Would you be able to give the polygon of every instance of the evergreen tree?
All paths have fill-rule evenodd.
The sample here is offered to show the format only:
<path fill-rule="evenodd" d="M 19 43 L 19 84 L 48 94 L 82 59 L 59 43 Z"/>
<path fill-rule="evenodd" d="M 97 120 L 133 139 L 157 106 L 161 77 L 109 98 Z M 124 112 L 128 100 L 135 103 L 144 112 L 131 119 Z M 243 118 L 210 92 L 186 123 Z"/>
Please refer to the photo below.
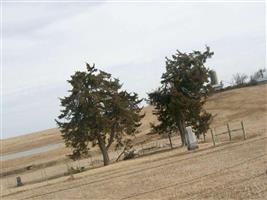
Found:
<path fill-rule="evenodd" d="M 108 150 L 113 142 L 116 142 L 116 147 L 122 146 L 125 135 L 133 135 L 137 132 L 137 128 L 141 125 L 140 121 L 143 116 L 140 113 L 141 109 L 138 104 L 143 100 L 139 100 L 136 93 L 131 94 L 126 91 L 121 90 L 122 85 L 120 84 L 118 79 L 112 78 L 110 74 L 100 70 L 97 70 L 94 65 L 92 66 L 86 63 L 87 71 L 81 72 L 77 72 L 71 76 L 71 80 L 68 81 L 71 85 L 70 95 L 61 99 L 61 106 L 64 108 L 56 121 L 61 131 L 64 140 L 67 147 L 71 147 L 73 151 L 71 158 L 76 159 L 88 154 L 90 142 L 93 146 L 98 145 L 103 156 L 104 165 L 109 165 L 109 159 Z"/>
<path fill-rule="evenodd" d="M 203 108 L 206 99 L 212 88 L 209 83 L 209 69 L 204 66 L 206 60 L 212 56 L 213 54 L 208 46 L 204 52 L 194 51 L 191 53 L 183 53 L 179 51 L 174 55 L 173 54 L 172 59 L 166 58 L 166 72 L 162 74 L 161 87 L 150 93 L 149 94 L 149 101 L 151 105 L 155 106 L 155 110 L 154 114 L 156 114 L 160 123 L 159 125 L 151 127 L 155 130 L 162 132 L 179 132 L 181 137 L 182 144 L 186 145 L 185 134 L 185 126 L 191 125 L 195 131 L 197 136 L 206 132 L 209 127 L 209 125 L 211 118 L 211 114 L 207 113 Z"/>

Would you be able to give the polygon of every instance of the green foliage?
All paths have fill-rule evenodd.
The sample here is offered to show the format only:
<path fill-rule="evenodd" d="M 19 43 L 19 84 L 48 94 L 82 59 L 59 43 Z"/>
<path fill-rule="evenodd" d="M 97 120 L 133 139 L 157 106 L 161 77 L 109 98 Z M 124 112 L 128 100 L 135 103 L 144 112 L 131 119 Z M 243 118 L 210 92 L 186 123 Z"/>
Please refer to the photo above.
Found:
<path fill-rule="evenodd" d="M 168 133 L 180 131 L 182 142 L 184 145 L 185 141 L 184 134 L 186 125 L 192 125 L 198 135 L 205 133 L 209 126 L 211 115 L 204 110 L 203 107 L 207 97 L 212 89 L 209 83 L 209 69 L 204 66 L 206 60 L 212 56 L 214 52 L 211 52 L 209 47 L 206 47 L 206 51 L 202 52 L 198 51 L 194 51 L 188 54 L 177 51 L 177 53 L 171 57 L 173 59 L 166 58 L 166 71 L 162 76 L 161 87 L 149 94 L 149 103 L 155 106 L 155 110 L 154 114 L 156 114 L 160 123 L 158 126 L 153 125 L 152 128 L 159 133 L 166 132 Z"/>
<path fill-rule="evenodd" d="M 90 142 L 93 146 L 98 145 L 103 155 L 105 165 L 109 164 L 108 150 L 112 143 L 115 141 L 118 147 L 123 145 L 123 140 L 125 135 L 134 135 L 137 129 L 140 125 L 140 121 L 143 116 L 140 115 L 141 108 L 138 106 L 141 101 L 136 93 L 128 93 L 127 91 L 121 90 L 122 85 L 120 84 L 118 79 L 112 78 L 110 74 L 100 70 L 97 70 L 94 65 L 92 66 L 86 63 L 87 70 L 83 72 L 77 72 L 71 76 L 71 80 L 68 81 L 71 85 L 70 95 L 60 99 L 63 110 L 56 121 L 62 133 L 63 138 L 67 147 L 71 147 L 73 150 L 71 157 L 73 159 L 77 159 L 88 154 L 89 148 L 89 144 Z"/>

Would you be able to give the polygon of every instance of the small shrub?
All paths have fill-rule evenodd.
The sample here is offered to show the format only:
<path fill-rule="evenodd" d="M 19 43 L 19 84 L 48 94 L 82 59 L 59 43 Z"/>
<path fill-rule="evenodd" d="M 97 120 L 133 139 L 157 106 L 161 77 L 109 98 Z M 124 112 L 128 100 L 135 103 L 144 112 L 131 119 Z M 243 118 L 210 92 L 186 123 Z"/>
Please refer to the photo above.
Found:
<path fill-rule="evenodd" d="M 127 160 L 135 158 L 137 154 L 136 154 L 134 150 L 131 150 L 126 152 L 125 151 L 123 160 Z"/>

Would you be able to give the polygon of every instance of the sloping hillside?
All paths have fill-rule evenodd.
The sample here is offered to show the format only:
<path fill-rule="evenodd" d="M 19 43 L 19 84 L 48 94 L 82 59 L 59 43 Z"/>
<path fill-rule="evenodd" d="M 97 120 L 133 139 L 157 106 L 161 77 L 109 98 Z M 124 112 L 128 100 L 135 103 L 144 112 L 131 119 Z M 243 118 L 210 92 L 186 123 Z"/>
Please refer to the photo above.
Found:
<path fill-rule="evenodd" d="M 263 127 L 261 128 L 266 129 L 267 115 L 267 84 L 257 86 L 231 90 L 215 94 L 209 98 L 207 104 L 205 105 L 206 109 L 214 115 L 216 115 L 212 124 L 212 126 L 221 126 L 230 121 L 237 121 L 244 120 L 249 130 L 253 131 L 253 127 L 258 126 Z M 62 143 L 59 130 L 55 128 L 13 138 L 7 139 L 2 141 L 2 153 L 16 152 L 52 143 Z M 153 107 L 149 106 L 142 110 L 147 114 L 142 120 L 142 125 L 140 128 L 140 132 L 136 137 L 142 137 L 143 139 L 145 136 L 148 141 L 150 136 L 146 135 L 150 130 L 150 122 L 157 122 L 156 117 L 152 113 Z"/>
<path fill-rule="evenodd" d="M 264 125 L 267 119 L 267 85 L 265 84 L 259 86 L 249 87 L 227 91 L 215 94 L 209 98 L 205 108 L 214 115 L 216 115 L 215 120 L 214 118 L 213 126 L 218 126 L 230 121 L 238 121 L 243 120 L 247 122 L 254 122 L 260 123 Z"/>
<path fill-rule="evenodd" d="M 202 166 L 200 169 L 206 168 L 210 172 L 217 168 L 223 170 L 227 169 L 226 163 L 231 164 L 237 161 L 238 166 L 242 164 L 243 160 L 251 153 L 251 159 L 257 159 L 259 152 L 264 153 L 266 149 L 267 117 L 267 85 L 260 85 L 262 86 L 251 87 L 222 92 L 215 94 L 209 98 L 205 108 L 215 116 L 212 127 L 216 129 L 217 134 L 220 130 L 227 131 L 225 124 L 229 121 L 232 128 L 240 128 L 240 121 L 243 120 L 247 131 L 247 140 L 239 139 L 243 136 L 237 132 L 233 137 L 230 143 L 227 135 L 225 138 L 216 138 L 218 146 L 214 149 L 210 134 L 207 135 L 205 143 L 200 140 L 199 148 L 196 152 L 189 152 L 184 148 L 176 148 L 171 151 L 164 152 L 131 160 L 130 163 L 135 163 L 134 170 L 140 165 L 139 161 L 143 162 L 150 171 L 150 164 L 146 165 L 148 160 L 157 165 L 164 166 L 166 165 L 165 161 L 161 163 L 161 160 L 172 160 L 171 164 L 173 169 L 177 169 L 177 161 L 181 159 L 183 160 L 181 156 L 188 156 L 192 155 L 192 159 L 185 165 L 180 164 L 180 168 L 184 169 L 200 165 L 191 165 L 195 161 L 195 153 L 198 153 L 207 156 L 205 163 L 201 158 Z M 42 182 L 44 179 L 39 177 L 44 169 L 52 182 L 54 178 L 63 176 L 68 168 L 66 162 L 74 166 L 93 166 L 94 161 L 100 162 L 102 158 L 96 148 L 90 152 L 93 156 L 93 160 L 85 159 L 75 162 L 68 160 L 66 156 L 70 150 L 65 148 L 58 129 L 50 129 L 44 131 L 2 141 L 2 146 L 5 152 L 13 152 L 48 144 L 55 143 L 61 143 L 58 148 L 45 152 L 10 160 L 0 161 L 1 167 L 1 173 L 7 175 L 0 178 L 2 183 L 1 187 L 6 188 L 14 188 L 14 195 L 19 188 L 14 187 L 14 177 L 19 174 L 27 184 L 31 191 L 31 184 Z M 150 132 L 150 122 L 157 122 L 156 118 L 152 113 L 153 107 L 149 106 L 143 109 L 146 115 L 140 128 L 140 132 L 135 139 L 135 143 L 145 142 L 156 143 L 166 139 L 156 140 L 162 136 L 146 134 Z M 233 178 L 236 174 L 235 170 L 229 177 L 225 184 L 232 183 Z M 183 173 L 175 178 L 180 177 L 192 172 L 204 172 L 207 170 L 191 170 L 193 171 Z M 113 170 L 113 166 L 121 168 L 121 164 L 129 162 L 120 162 L 110 166 Z M 119 152 L 110 151 L 110 155 L 117 157 Z M 180 139 L 177 135 L 175 139 L 177 147 L 180 143 Z M 247 167 L 240 169 L 240 173 L 246 174 Z M 261 171 L 267 159 L 259 164 Z M 161 182 L 166 176 L 159 176 L 157 182 Z M 236 176 L 236 181 L 241 183 L 240 176 Z M 254 163 L 251 161 L 250 168 L 255 169 Z M 135 147 L 142 146 L 147 146 L 146 143 L 141 145 L 135 145 Z M 177 173 L 169 173 L 170 177 Z M 224 180 L 225 173 L 220 177 Z M 108 169 L 104 167 L 98 169 L 103 170 Z M 258 182 L 264 186 L 265 182 Z M 59 178 L 54 181 L 59 181 L 63 179 Z M 145 177 L 141 173 L 139 177 Z M 95 193 L 89 193 L 96 197 Z M 223 147 L 222 151 L 217 149 Z M 219 161 L 225 164 L 218 164 Z M 98 171 L 90 170 L 93 173 Z M 228 156 L 233 156 L 230 160 Z M 214 187 L 211 183 L 209 187 Z M 152 162 L 153 155 L 155 159 Z M 234 127 L 236 123 L 238 127 Z M 240 145 L 243 148 L 239 149 Z M 136 181 L 142 180 L 139 178 Z M 167 181 L 172 180 L 168 178 Z"/>

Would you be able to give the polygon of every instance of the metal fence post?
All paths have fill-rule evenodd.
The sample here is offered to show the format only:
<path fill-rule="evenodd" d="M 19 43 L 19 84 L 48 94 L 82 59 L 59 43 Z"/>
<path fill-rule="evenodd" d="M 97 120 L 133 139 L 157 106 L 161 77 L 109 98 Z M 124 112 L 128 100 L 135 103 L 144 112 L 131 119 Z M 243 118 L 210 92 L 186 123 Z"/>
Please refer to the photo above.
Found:
<path fill-rule="evenodd" d="M 229 123 L 227 123 L 227 126 L 229 137 L 230 142 L 232 138 L 231 137 L 231 132 Z"/>

